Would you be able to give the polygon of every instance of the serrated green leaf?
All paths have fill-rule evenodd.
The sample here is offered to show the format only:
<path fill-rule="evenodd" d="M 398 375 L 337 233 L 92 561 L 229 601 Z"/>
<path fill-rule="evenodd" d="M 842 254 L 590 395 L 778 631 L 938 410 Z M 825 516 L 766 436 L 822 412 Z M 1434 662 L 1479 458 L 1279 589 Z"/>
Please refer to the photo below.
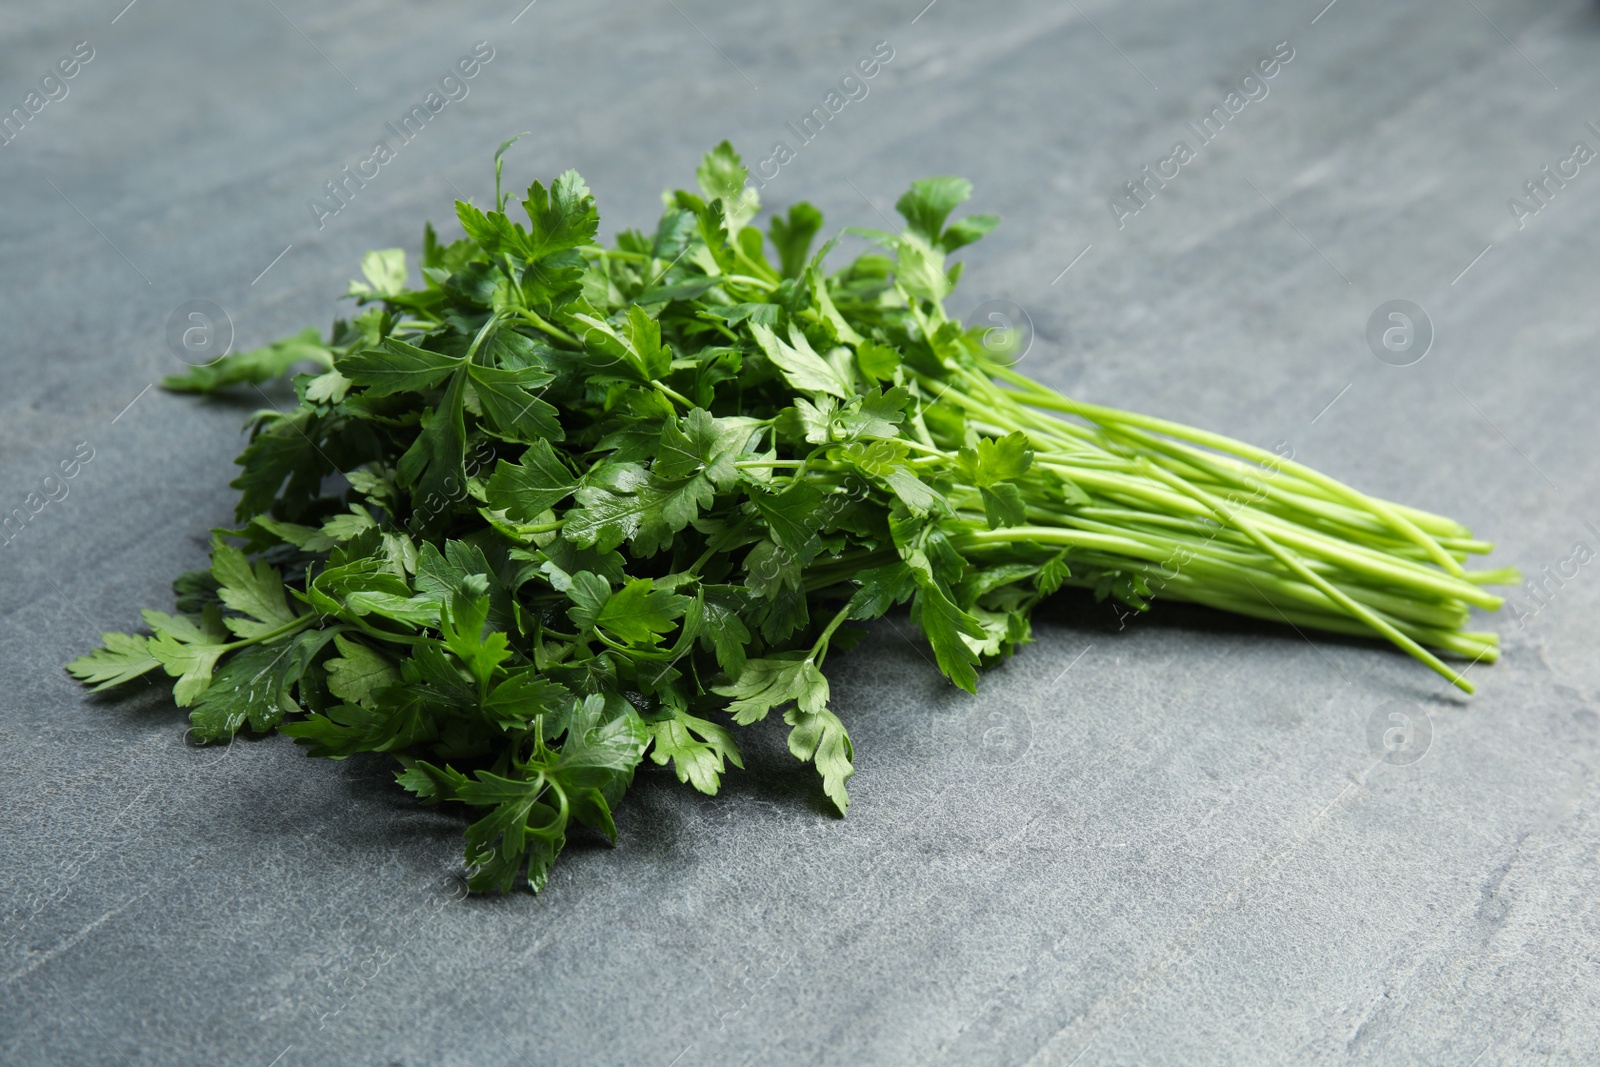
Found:
<path fill-rule="evenodd" d="M 707 201 L 722 200 L 729 231 L 736 232 L 755 216 L 759 208 L 759 198 L 755 190 L 747 186 L 747 169 L 729 142 L 725 140 L 705 156 L 696 173 L 699 186 Z"/>
<path fill-rule="evenodd" d="M 161 664 L 168 675 L 178 679 L 174 686 L 174 700 L 178 707 L 192 706 L 211 684 L 214 666 L 226 649 L 220 644 L 184 644 L 169 633 L 162 632 L 156 635 L 149 643 L 149 651 Z"/>
<path fill-rule="evenodd" d="M 746 662 L 746 647 L 752 638 L 739 613 L 747 607 L 747 599 L 738 587 L 723 585 L 702 585 L 690 612 L 698 615 L 695 625 L 696 635 L 702 646 L 714 652 L 719 666 L 731 678 L 739 677 Z"/>
<path fill-rule="evenodd" d="M 821 491 L 807 482 L 797 482 L 785 487 L 781 492 L 753 491 L 749 497 L 765 521 L 775 541 L 796 557 L 807 558 L 807 552 L 817 531 L 818 509 L 822 499 Z"/>
<path fill-rule="evenodd" d="M 190 717 L 197 739 L 205 743 L 231 738 L 247 721 L 258 733 L 273 729 L 302 710 L 292 694 L 313 657 L 337 632 L 332 630 L 310 630 L 281 643 L 248 647 L 229 657 L 194 706 Z"/>
<path fill-rule="evenodd" d="M 484 712 L 492 717 L 504 729 L 523 729 L 538 716 L 546 716 L 544 733 L 548 736 L 559 734 L 565 729 L 573 701 L 572 694 L 565 687 L 542 676 L 533 670 L 523 669 L 512 673 L 497 684 L 482 704 Z"/>
<path fill-rule="evenodd" d="M 548 192 L 540 182 L 533 182 L 522 204 L 530 219 L 530 228 L 523 256 L 529 260 L 538 260 L 557 252 L 577 247 L 592 240 L 598 228 L 599 218 L 591 192 L 576 170 L 568 170 L 552 182 Z"/>
<path fill-rule="evenodd" d="M 676 628 L 691 601 L 689 597 L 654 588 L 654 581 L 648 577 L 629 580 L 622 588 L 611 595 L 596 617 L 596 624 L 632 646 L 658 646 L 662 635 Z"/>
<path fill-rule="evenodd" d="M 863 374 L 880 381 L 890 381 L 903 361 L 900 353 L 891 346 L 868 340 L 856 346 L 856 361 Z"/>
<path fill-rule="evenodd" d="M 577 506 L 566 513 L 562 535 L 580 547 L 609 551 L 629 540 L 643 555 L 652 555 L 669 540 L 672 532 L 663 514 L 668 490 L 660 483 L 653 481 L 646 470 L 638 464 L 611 464 L 602 471 L 591 472 L 587 484 L 579 487 L 575 498 Z"/>
<path fill-rule="evenodd" d="M 451 376 L 444 395 L 436 408 L 421 414 L 421 430 L 410 447 L 399 458 L 396 468 L 400 484 L 411 491 L 412 511 L 406 527 L 418 533 L 429 534 L 447 527 L 451 509 L 460 499 L 466 483 L 466 447 L 462 389 L 463 375 L 458 373 Z"/>
<path fill-rule="evenodd" d="M 824 781 L 824 792 L 833 802 L 842 816 L 847 812 L 850 801 L 844 783 L 854 775 L 852 743 L 842 723 L 833 712 L 825 708 L 811 714 L 797 706 L 785 712 L 785 722 L 792 727 L 787 741 L 790 752 L 798 759 L 813 762 Z"/>
<path fill-rule="evenodd" d="M 752 323 L 751 331 L 769 360 L 780 370 L 791 386 L 804 392 L 828 394 L 841 400 L 849 400 L 853 394 L 848 382 L 843 381 L 832 366 L 815 352 L 801 331 L 791 325 L 788 343 L 778 337 L 773 330 L 758 323 Z"/>
<path fill-rule="evenodd" d="M 360 266 L 367 283 L 351 281 L 347 295 L 364 296 L 372 295 L 383 296 L 396 296 L 406 289 L 407 273 L 405 252 L 401 249 L 367 251 Z"/>
<path fill-rule="evenodd" d="M 168 376 L 162 379 L 162 387 L 172 392 L 208 394 L 235 384 L 259 384 L 282 376 L 298 363 L 309 363 L 326 372 L 333 364 L 333 353 L 323 345 L 317 328 L 309 327 L 294 336 L 254 349 L 225 355 L 214 361 L 192 368 L 184 374 Z M 220 328 L 217 323 L 197 323 L 195 328 L 208 331 Z M 203 343 L 214 344 L 214 339 L 208 335 Z"/>
<path fill-rule="evenodd" d="M 429 351 L 389 336 L 377 347 L 353 352 L 339 359 L 336 366 L 339 372 L 355 384 L 364 388 L 369 396 L 386 396 L 402 392 L 418 392 L 440 385 L 462 365 L 461 358 Z"/>
<path fill-rule="evenodd" d="M 651 759 L 660 766 L 670 762 L 679 781 L 690 784 L 698 791 L 709 796 L 716 796 L 727 762 L 743 769 L 742 757 L 730 732 L 719 725 L 674 708 L 668 718 L 647 724 L 652 740 Z"/>
<path fill-rule="evenodd" d="M 149 651 L 147 637 L 116 632 L 101 634 L 104 646 L 71 661 L 66 668 L 75 678 L 92 685 L 95 692 L 103 691 L 143 675 L 160 666 L 160 662 Z"/>
<path fill-rule="evenodd" d="M 714 693 L 733 698 L 727 709 L 739 725 L 747 725 L 765 718 L 771 709 L 795 700 L 803 713 L 816 714 L 825 709 L 829 694 L 828 682 L 807 652 L 797 651 L 747 661 L 737 680 L 728 685 L 713 687 Z"/>
<path fill-rule="evenodd" d="M 352 638 L 339 634 L 334 639 L 339 655 L 325 661 L 328 690 L 345 702 L 367 705 L 372 704 L 375 691 L 400 683 L 400 671 L 390 659 L 371 647 Z"/>
<path fill-rule="evenodd" d="M 524 453 L 517 463 L 500 460 L 487 485 L 488 505 L 497 510 L 503 510 L 512 521 L 527 524 L 535 522 L 547 510 L 574 492 L 578 486 L 577 480 L 547 440 L 536 440 Z"/>
<path fill-rule="evenodd" d="M 258 638 L 294 622 L 298 617 L 285 601 L 285 588 L 278 571 L 260 559 L 252 566 L 242 552 L 217 539 L 213 544 L 212 574 L 219 583 L 218 596 L 225 605 L 245 618 L 230 616 L 223 620 L 231 631 L 243 638 Z"/>
<path fill-rule="evenodd" d="M 987 487 L 1021 478 L 1031 467 L 1033 456 L 1027 436 L 1019 430 L 998 439 L 980 438 L 974 447 L 963 447 L 958 454 L 958 464 L 963 474 L 979 487 Z"/>
<path fill-rule="evenodd" d="M 1036 587 L 1041 594 L 1048 595 L 1055 593 L 1072 573 L 1067 561 L 1067 554 L 1064 549 L 1048 560 L 1040 567 L 1036 581 Z"/>
<path fill-rule="evenodd" d="M 468 369 L 473 388 L 494 431 L 504 439 L 527 443 L 562 440 L 564 436 L 555 408 L 533 391 L 548 384 L 553 375 L 539 367 L 515 369 L 497 368 L 471 364 Z"/>
<path fill-rule="evenodd" d="M 807 202 L 799 202 L 790 206 L 786 217 L 773 215 L 769 223 L 769 234 L 774 245 L 778 249 L 782 274 L 786 277 L 797 277 L 804 268 L 811 244 L 823 224 L 823 217 L 820 211 Z"/>
<path fill-rule="evenodd" d="M 571 575 L 565 592 L 574 605 L 567 612 L 573 622 L 581 628 L 590 628 L 598 625 L 601 612 L 611 597 L 611 588 L 606 579 L 599 575 L 588 571 L 580 571 Z"/>
<path fill-rule="evenodd" d="M 899 285 L 913 298 L 938 303 L 949 294 L 952 284 L 944 269 L 942 255 L 909 236 L 896 241 L 897 263 L 896 277 Z"/>
<path fill-rule="evenodd" d="M 938 240 L 951 211 L 971 196 L 972 188 L 970 181 L 956 177 L 937 177 L 914 181 L 911 187 L 896 203 L 896 210 L 905 218 L 908 229 L 922 237 L 930 244 Z"/>
<path fill-rule="evenodd" d="M 984 638 L 985 633 L 980 623 L 969 614 L 961 610 L 934 578 L 927 564 L 912 563 L 912 569 L 918 588 L 913 600 L 913 615 L 932 645 L 940 671 L 960 688 L 976 693 L 978 655 L 963 641 L 962 637 Z"/>
<path fill-rule="evenodd" d="M 487 629 L 490 599 L 486 596 L 471 596 L 459 591 L 440 611 L 440 631 L 446 645 L 462 662 L 479 683 L 480 693 L 486 693 L 498 667 L 511 656 L 507 633 Z"/>

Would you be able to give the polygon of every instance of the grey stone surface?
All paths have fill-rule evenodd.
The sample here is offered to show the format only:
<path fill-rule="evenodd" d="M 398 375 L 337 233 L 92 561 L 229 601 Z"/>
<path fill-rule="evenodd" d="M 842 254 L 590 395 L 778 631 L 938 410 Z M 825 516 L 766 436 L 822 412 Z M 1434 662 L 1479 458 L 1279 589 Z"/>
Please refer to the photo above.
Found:
<path fill-rule="evenodd" d="M 5 5 L 0 106 L 9 110 L 80 39 L 95 56 L 0 154 L 0 283 L 6 323 L 0 417 L 0 511 L 15 508 L 83 441 L 94 457 L 0 554 L 0 1061 L 9 1064 L 832 1064 L 1593 1063 L 1600 1059 L 1597 901 L 1600 571 L 1585 565 L 1521 624 L 1502 616 L 1508 654 L 1465 700 L 1415 663 L 1381 648 L 1165 608 L 1126 628 L 1069 596 L 1038 622 L 1038 641 L 968 697 L 947 688 L 893 622 L 837 661 L 834 694 L 860 754 L 849 819 L 820 815 L 811 778 L 765 733 L 720 798 L 704 799 L 649 769 L 620 812 L 620 847 L 573 846 L 544 895 L 456 901 L 460 819 L 410 805 L 379 762 L 312 762 L 282 738 L 196 752 L 159 688 L 112 704 L 87 698 L 59 668 L 145 606 L 167 607 L 170 577 L 203 561 L 206 528 L 227 522 L 243 404 L 199 403 L 144 387 L 180 366 L 163 338 L 169 311 L 186 299 L 217 301 L 248 345 L 330 318 L 363 249 L 416 243 L 424 217 L 448 223 L 454 195 L 490 196 L 492 148 L 509 133 L 533 131 L 507 158 L 516 183 L 577 166 L 597 190 L 607 229 L 653 223 L 659 189 L 687 180 L 699 153 L 726 136 L 758 159 L 879 40 L 895 58 L 767 188 L 768 205 L 812 198 L 835 224 L 875 225 L 910 178 L 960 172 L 1008 223 L 974 249 L 957 308 L 1004 296 L 1028 308 L 1039 335 L 1023 369 L 1087 399 L 1177 417 L 1296 454 L 1369 490 L 1461 517 L 1501 545 L 1494 559 L 1536 573 L 1599 539 L 1595 274 L 1600 168 L 1591 163 L 1520 227 L 1506 203 L 1581 140 L 1600 148 L 1600 14 L 1586 2 L 1016 3 L 833 0 L 809 4 L 499 2 L 207 3 Z M 306 204 L 481 39 L 495 58 L 322 230 Z M 1156 161 L 1282 40 L 1294 58 L 1120 230 L 1106 199 Z M 1426 308 L 1438 336 L 1421 363 L 1390 367 L 1367 350 L 1367 317 L 1391 298 Z M 1397 707 L 1432 729 L 1421 760 L 1394 764 L 1368 728 Z"/>

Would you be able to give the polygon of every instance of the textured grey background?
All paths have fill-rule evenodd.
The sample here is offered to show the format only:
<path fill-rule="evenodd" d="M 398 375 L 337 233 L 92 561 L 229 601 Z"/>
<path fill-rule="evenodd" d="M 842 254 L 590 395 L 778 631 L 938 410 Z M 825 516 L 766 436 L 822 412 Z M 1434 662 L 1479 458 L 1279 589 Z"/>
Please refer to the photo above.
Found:
<path fill-rule="evenodd" d="M 837 660 L 834 693 L 860 754 L 848 821 L 821 815 L 812 776 L 763 733 L 719 799 L 700 798 L 652 767 L 620 810 L 621 846 L 573 845 L 544 895 L 455 901 L 461 820 L 411 806 L 378 762 L 311 762 L 283 738 L 200 752 L 183 746 L 183 718 L 154 686 L 119 704 L 89 700 L 60 670 L 104 629 L 133 628 L 139 606 L 168 607 L 168 580 L 204 559 L 205 529 L 229 520 L 231 463 L 248 408 L 140 391 L 180 365 L 163 340 L 167 314 L 184 299 L 216 300 L 249 346 L 332 316 L 365 248 L 417 244 L 424 217 L 449 224 L 453 196 L 490 197 L 490 153 L 504 135 L 533 131 L 507 158 L 514 184 L 577 166 L 598 192 L 606 229 L 654 223 L 660 189 L 688 181 L 698 154 L 725 136 L 756 158 L 881 39 L 896 57 L 766 191 L 768 205 L 812 198 L 835 224 L 874 225 L 912 177 L 964 173 L 1008 224 L 973 250 L 957 309 L 1002 296 L 1028 308 L 1039 333 L 1023 369 L 1086 399 L 1178 417 L 1262 444 L 1289 440 L 1299 457 L 1370 490 L 1460 517 L 1501 543 L 1495 562 L 1553 568 L 1600 523 L 1594 408 L 1600 166 L 1588 167 L 1520 230 L 1505 202 L 1580 139 L 1600 148 L 1600 12 L 1581 0 L 977 3 L 960 0 L 785 4 L 506 2 L 18 3 L 1 14 L 0 103 L 8 110 L 79 39 L 96 57 L 0 156 L 1 511 L 16 507 L 82 441 L 95 458 L 0 554 L 0 1061 L 9 1064 L 829 1064 L 1592 1063 L 1600 1059 L 1597 570 L 1586 565 L 1521 626 L 1502 616 L 1508 654 L 1469 701 L 1388 650 L 1167 608 L 1126 628 L 1072 596 L 1039 621 L 1038 641 L 968 697 L 949 689 L 892 623 Z M 1105 202 L 1285 38 L 1296 57 L 1213 145 L 1119 231 Z M 320 231 L 305 204 L 480 39 L 496 56 L 455 102 Z M 1363 341 L 1368 314 L 1396 297 L 1426 308 L 1438 340 L 1414 367 L 1380 364 Z M 1368 727 L 1398 707 L 1432 732 L 1420 762 L 1392 764 Z"/>

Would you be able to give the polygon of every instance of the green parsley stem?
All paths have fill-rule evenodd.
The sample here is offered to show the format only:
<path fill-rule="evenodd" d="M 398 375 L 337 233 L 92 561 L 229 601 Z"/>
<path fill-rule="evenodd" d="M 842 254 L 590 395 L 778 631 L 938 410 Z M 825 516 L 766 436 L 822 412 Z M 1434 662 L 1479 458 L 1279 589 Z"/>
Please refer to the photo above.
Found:
<path fill-rule="evenodd" d="M 526 309 L 518 309 L 518 312 L 525 321 L 551 336 L 563 341 L 577 350 L 582 350 L 584 346 L 578 339 L 556 326 L 550 323 L 534 312 Z"/>
<path fill-rule="evenodd" d="M 696 405 L 664 383 L 658 380 L 651 384 L 663 395 L 686 408 L 693 409 Z"/>
<path fill-rule="evenodd" d="M 766 292 L 771 292 L 778 288 L 776 284 L 768 282 L 762 279 L 746 275 L 728 274 L 722 276 L 725 281 L 754 287 Z M 753 263 L 749 265 L 754 267 Z"/>
<path fill-rule="evenodd" d="M 279 637 L 297 633 L 306 629 L 317 620 L 318 615 L 309 613 L 297 617 L 294 622 L 287 623 L 268 632 L 252 638 L 245 638 L 221 645 L 221 650 L 230 651 L 254 645 L 265 644 Z"/>
<path fill-rule="evenodd" d="M 813 661 L 816 665 L 820 666 L 826 656 L 828 643 L 838 628 L 849 616 L 854 605 L 848 601 L 834 616 L 815 641 L 808 654 L 807 658 Z"/>

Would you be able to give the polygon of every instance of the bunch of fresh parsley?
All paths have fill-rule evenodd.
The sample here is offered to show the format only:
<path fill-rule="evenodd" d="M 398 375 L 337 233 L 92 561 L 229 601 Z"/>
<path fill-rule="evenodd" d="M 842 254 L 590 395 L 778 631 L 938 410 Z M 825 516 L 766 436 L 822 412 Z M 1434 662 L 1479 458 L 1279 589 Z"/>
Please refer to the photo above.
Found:
<path fill-rule="evenodd" d="M 698 168 L 699 191 L 671 193 L 653 234 L 624 230 L 610 249 L 598 245 L 595 201 L 576 172 L 527 189 L 524 224 L 508 215 L 497 152 L 495 210 L 456 203 L 465 238 L 447 244 L 426 228 L 417 289 L 400 250 L 369 253 L 349 293 L 364 310 L 323 341 L 314 330 L 166 380 L 169 389 L 202 393 L 294 374 L 297 407 L 251 417 L 235 528 L 215 531 L 211 567 L 178 578 L 176 614 L 145 611 L 150 637 L 116 633 L 68 670 L 101 690 L 162 669 L 205 742 L 280 728 L 320 757 L 392 752 L 400 784 L 427 803 L 456 802 L 478 810 L 465 847 L 473 888 L 542 887 L 574 821 L 613 838 L 613 810 L 645 757 L 709 795 L 741 756 L 732 730 L 781 712 L 793 755 L 813 764 L 841 813 L 853 771 L 850 735 L 830 706 L 825 657 L 854 636 L 848 626 L 906 605 L 948 679 L 971 692 L 978 670 L 1028 642 L 1033 606 L 1067 583 L 1144 611 L 1154 595 L 1327 630 L 1382 635 L 1467 687 L 1434 653 L 1493 660 L 1495 635 L 1465 630 L 1469 606 L 1498 607 L 1482 585 L 1515 575 L 1463 570 L 1466 555 L 1490 549 L 1452 520 L 1372 499 L 1280 456 L 1177 424 L 1074 402 L 1010 370 L 1001 333 L 952 322 L 942 304 L 961 271 L 946 258 L 996 225 L 994 216 L 949 217 L 971 188 L 954 177 L 918 181 L 898 202 L 903 231 L 858 231 L 874 248 L 832 274 L 824 266 L 834 241 L 811 253 L 822 216 L 802 202 L 760 232 L 740 157 L 724 142 Z"/>

